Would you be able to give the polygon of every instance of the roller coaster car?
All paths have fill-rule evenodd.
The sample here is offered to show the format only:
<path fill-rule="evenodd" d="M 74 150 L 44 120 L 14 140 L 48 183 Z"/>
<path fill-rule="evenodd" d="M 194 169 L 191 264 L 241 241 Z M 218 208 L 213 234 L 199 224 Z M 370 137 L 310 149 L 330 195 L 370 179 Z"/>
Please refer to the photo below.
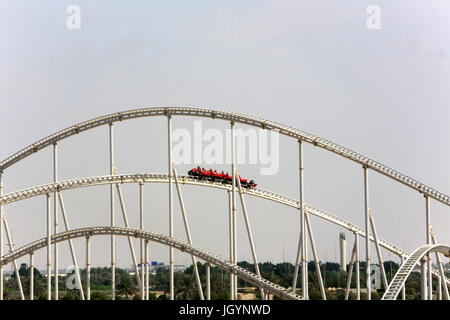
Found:
<path fill-rule="evenodd" d="M 232 176 L 227 173 L 223 173 L 225 171 L 219 172 L 216 170 L 211 169 L 207 170 L 198 166 L 198 167 L 192 169 L 188 171 L 188 175 L 189 175 L 201 180 L 206 180 L 220 182 L 224 184 L 232 184 Z M 243 178 L 239 176 L 240 182 L 242 187 L 249 189 L 253 189 L 258 185 L 252 180 L 248 181 L 248 180 Z"/>

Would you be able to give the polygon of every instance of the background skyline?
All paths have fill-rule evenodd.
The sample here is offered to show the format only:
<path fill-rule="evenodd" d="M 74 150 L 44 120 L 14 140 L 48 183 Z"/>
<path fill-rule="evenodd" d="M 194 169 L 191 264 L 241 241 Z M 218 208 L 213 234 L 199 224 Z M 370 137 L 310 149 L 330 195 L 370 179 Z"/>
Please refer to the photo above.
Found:
<path fill-rule="evenodd" d="M 98 116 L 131 109 L 156 106 L 189 106 L 234 111 L 274 121 L 318 135 L 372 158 L 447 194 L 450 189 L 449 161 L 450 41 L 449 3 L 434 1 L 361 2 L 307 1 L 234 1 L 219 5 L 204 1 L 185 3 L 180 1 L 123 3 L 119 1 L 63 1 L 37 6 L 31 1 L 12 2 L 2 1 L 0 7 L 0 59 L 1 159 L 61 129 Z M 306 144 L 305 149 L 305 199 L 308 203 L 364 227 L 362 177 L 361 166 Z M 380 236 L 409 252 L 425 241 L 425 203 L 421 195 L 370 170 L 370 200 Z M 116 125 L 116 163 L 119 173 L 166 173 L 166 119 L 154 118 L 128 121 Z M 249 197 L 247 202 L 259 260 L 281 261 L 284 242 L 285 260 L 294 261 L 298 238 L 298 215 L 294 210 Z M 183 190 L 195 245 L 227 258 L 227 201 L 225 195 L 216 190 L 200 190 L 186 186 Z M 108 127 L 101 127 L 62 141 L 59 145 L 59 180 L 108 174 Z M 65 197 L 71 228 L 109 224 L 109 186 L 69 191 Z M 296 141 L 280 136 L 280 173 L 276 176 L 259 176 L 259 167 L 252 165 L 242 166 L 243 175 L 254 178 L 261 188 L 298 198 L 297 151 Z M 37 198 L 4 207 L 17 247 L 44 236 L 45 200 Z M 6 170 L 4 177 L 4 193 L 52 181 L 51 148 L 47 148 Z M 153 231 L 167 233 L 166 201 L 167 187 L 149 184 L 146 188 L 146 221 Z M 340 229 L 311 217 L 320 259 L 333 260 Z M 431 200 L 431 221 L 439 242 L 450 243 L 448 207 Z M 95 240 L 93 265 L 109 265 L 109 237 Z M 123 187 L 131 224 L 137 226 L 137 185 Z M 368 30 L 366 8 L 372 3 L 381 7 L 381 30 Z M 81 8 L 81 30 L 68 30 L 66 9 L 72 3 Z M 240 220 L 238 238 L 241 244 L 237 257 L 251 261 L 244 225 Z M 118 239 L 118 267 L 130 266 L 126 239 Z M 175 237 L 185 239 L 175 196 Z M 155 246 L 152 259 L 167 262 L 168 248 Z M 175 117 L 172 126 L 192 129 L 192 120 Z M 204 119 L 203 126 L 226 130 L 228 123 Z M 67 248 L 61 244 L 61 265 L 71 263 Z M 176 254 L 176 264 L 189 262 L 189 256 Z M 80 264 L 83 259 L 83 243 L 76 241 Z M 352 247 L 352 236 L 347 232 L 347 257 Z M 44 263 L 45 251 L 37 254 L 37 265 Z M 121 222 L 118 203 L 116 199 L 116 221 Z M 189 165 L 178 167 L 179 174 L 188 171 Z M 198 204 L 198 198 L 205 198 L 205 207 Z"/>

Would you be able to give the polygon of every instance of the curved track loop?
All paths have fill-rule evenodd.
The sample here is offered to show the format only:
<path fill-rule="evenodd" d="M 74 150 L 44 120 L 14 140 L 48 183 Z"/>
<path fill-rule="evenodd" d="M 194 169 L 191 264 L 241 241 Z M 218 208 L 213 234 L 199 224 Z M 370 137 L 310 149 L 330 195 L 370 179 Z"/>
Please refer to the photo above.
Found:
<path fill-rule="evenodd" d="M 283 299 L 298 300 L 304 300 L 301 296 L 292 292 L 291 290 L 286 289 L 242 268 L 212 254 L 204 250 L 193 246 L 189 244 L 162 234 L 132 228 L 118 227 L 88 227 L 68 231 L 52 235 L 51 240 L 52 244 L 77 238 L 101 235 L 115 235 L 139 238 L 140 239 L 156 242 L 167 246 L 171 246 L 178 250 L 193 255 L 218 267 L 228 272 L 232 272 L 241 278 Z M 14 260 L 43 248 L 47 247 L 47 238 L 43 238 L 17 249 L 4 256 L 0 259 L 0 265 L 5 265 Z"/>
<path fill-rule="evenodd" d="M 443 253 L 445 256 L 450 258 L 450 247 L 446 245 L 437 244 L 435 245 L 425 245 L 415 250 L 406 260 L 399 269 L 392 280 L 384 294 L 381 300 L 396 300 L 397 297 L 403 285 L 406 281 L 409 275 L 413 270 L 417 263 L 426 255 L 430 253 L 436 252 Z"/>
<path fill-rule="evenodd" d="M 0 204 L 3 205 L 57 191 L 62 191 L 85 187 L 109 184 L 121 183 L 136 183 L 140 182 L 149 183 L 168 183 L 168 175 L 164 174 L 123 174 L 121 175 L 90 177 L 68 180 L 29 188 L 7 194 L 0 198 Z M 365 231 L 361 228 L 351 223 L 332 214 L 309 205 L 305 205 L 307 212 L 318 217 L 365 237 Z M 272 201 L 298 209 L 299 207 L 299 201 L 270 191 L 259 189 L 243 189 L 244 193 L 257 197 Z M 187 176 L 179 176 L 179 181 L 183 184 L 217 188 L 227 190 L 231 190 L 231 186 L 226 184 L 204 180 L 200 180 Z M 408 257 L 406 252 L 385 240 L 378 238 L 380 246 L 393 253 L 399 256 Z M 436 278 L 440 276 L 438 271 L 433 270 L 433 274 Z M 450 286 L 450 279 L 446 278 L 445 280 L 448 286 Z M 374 242 L 372 234 L 369 239 Z"/>
<path fill-rule="evenodd" d="M 271 121 L 265 120 L 259 118 L 231 112 L 197 108 L 181 107 L 175 107 L 173 108 L 145 108 L 116 113 L 96 118 L 67 128 L 38 141 L 0 162 L 0 171 L 4 170 L 15 163 L 44 148 L 68 137 L 93 128 L 115 122 L 131 119 L 156 116 L 186 116 L 201 117 L 231 121 L 270 130 L 276 131 L 284 135 L 307 142 L 349 159 L 380 173 L 420 192 L 450 207 L 450 197 L 422 183 L 365 156 L 327 140 L 300 130 Z"/>

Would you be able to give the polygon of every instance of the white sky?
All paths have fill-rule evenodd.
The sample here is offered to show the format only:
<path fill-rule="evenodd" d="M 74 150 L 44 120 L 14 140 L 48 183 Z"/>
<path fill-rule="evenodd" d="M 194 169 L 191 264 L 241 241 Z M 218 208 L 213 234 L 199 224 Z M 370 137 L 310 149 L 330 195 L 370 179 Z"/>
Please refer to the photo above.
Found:
<path fill-rule="evenodd" d="M 48 1 L 38 6 L 34 1 L 0 1 L 0 117 L 1 160 L 44 137 L 66 127 L 104 114 L 143 107 L 162 106 L 207 107 L 239 112 L 279 122 L 329 139 L 387 165 L 447 194 L 450 189 L 449 117 L 450 113 L 450 3 L 442 1 L 266 1 L 230 1 L 220 4 L 207 1 L 137 1 L 132 3 L 120 1 Z M 305 198 L 307 202 L 363 226 L 362 170 L 360 166 L 308 145 L 305 149 Z M 370 172 L 370 196 L 380 236 L 409 251 L 425 242 L 424 200 L 421 195 L 378 174 Z M 116 162 L 119 173 L 166 172 L 166 119 L 156 118 L 124 122 L 116 126 Z M 249 197 L 248 205 L 259 261 L 281 261 L 283 242 L 286 260 L 293 262 L 298 238 L 298 217 L 296 211 Z M 194 243 L 224 257 L 228 256 L 226 195 L 220 192 L 186 187 L 184 191 Z M 107 127 L 102 127 L 60 142 L 60 179 L 108 174 Z M 109 186 L 67 192 L 65 198 L 72 227 L 109 224 L 108 198 Z M 45 236 L 45 201 L 43 197 L 7 206 L 5 210 L 17 247 Z M 280 175 L 260 177 L 258 166 L 242 166 L 242 174 L 254 178 L 262 188 L 298 198 L 297 142 L 282 137 Z M 8 169 L 4 176 L 5 194 L 20 188 L 52 182 L 51 153 L 50 147 Z M 146 225 L 155 232 L 167 232 L 167 187 L 149 184 L 146 188 Z M 320 259 L 335 260 L 340 229 L 312 217 Z M 449 208 L 432 200 L 432 223 L 439 242 L 450 243 Z M 109 238 L 97 238 L 95 242 L 93 265 L 109 264 Z M 137 186 L 124 186 L 131 224 L 138 226 Z M 66 7 L 75 3 L 81 8 L 81 30 L 68 31 Z M 373 3 L 381 8 L 381 30 L 368 30 L 366 8 Z M 244 223 L 239 221 L 239 259 L 251 259 Z M 119 239 L 118 267 L 130 266 L 126 239 Z M 168 248 L 153 246 L 151 259 L 167 262 Z M 180 212 L 176 209 L 175 237 L 185 239 Z M 174 127 L 193 128 L 193 119 L 174 118 Z M 66 246 L 62 245 L 61 267 L 70 264 L 70 256 Z M 204 126 L 225 129 L 229 124 L 205 119 Z M 84 262 L 83 243 L 77 242 L 79 260 Z M 186 255 L 176 254 L 176 263 L 189 263 Z M 36 263 L 44 265 L 44 252 L 40 252 Z M 347 231 L 349 254 L 353 238 Z M 179 173 L 186 172 L 189 166 L 180 166 Z M 122 221 L 117 207 L 117 221 Z"/>

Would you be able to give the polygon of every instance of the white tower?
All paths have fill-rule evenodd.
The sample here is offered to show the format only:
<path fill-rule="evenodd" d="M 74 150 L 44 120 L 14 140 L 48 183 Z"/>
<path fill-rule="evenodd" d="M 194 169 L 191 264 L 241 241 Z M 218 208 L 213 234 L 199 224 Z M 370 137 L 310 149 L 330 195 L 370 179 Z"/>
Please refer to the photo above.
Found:
<path fill-rule="evenodd" d="M 341 232 L 339 237 L 340 239 L 340 261 L 341 269 L 342 271 L 346 271 L 346 237 L 345 233 Z"/>

